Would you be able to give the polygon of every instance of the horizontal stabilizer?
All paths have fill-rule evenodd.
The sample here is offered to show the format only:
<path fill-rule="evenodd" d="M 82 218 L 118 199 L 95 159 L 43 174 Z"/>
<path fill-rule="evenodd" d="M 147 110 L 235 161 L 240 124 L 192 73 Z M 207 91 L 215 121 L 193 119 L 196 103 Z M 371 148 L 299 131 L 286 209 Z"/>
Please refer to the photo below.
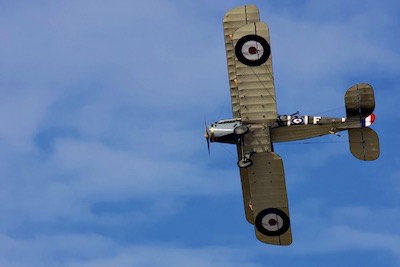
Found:
<path fill-rule="evenodd" d="M 357 118 L 361 120 L 369 116 L 374 111 L 375 105 L 374 91 L 371 85 L 365 83 L 361 83 L 355 85 L 348 89 L 345 95 L 345 102 L 347 117 L 350 118 Z"/>
<path fill-rule="evenodd" d="M 352 129 L 348 129 L 349 135 L 349 140 L 350 150 L 353 155 L 357 158 L 361 160 L 368 161 L 376 160 L 380 155 L 379 140 L 378 136 L 376 132 L 370 128 L 364 128 Z"/>

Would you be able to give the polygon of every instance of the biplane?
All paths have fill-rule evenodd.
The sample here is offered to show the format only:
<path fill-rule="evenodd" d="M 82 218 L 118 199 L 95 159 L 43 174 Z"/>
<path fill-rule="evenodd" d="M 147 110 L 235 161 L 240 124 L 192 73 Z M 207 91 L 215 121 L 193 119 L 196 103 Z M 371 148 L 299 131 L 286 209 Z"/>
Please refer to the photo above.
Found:
<path fill-rule="evenodd" d="M 245 213 L 247 221 L 254 226 L 256 236 L 261 242 L 277 245 L 291 245 L 292 237 L 283 163 L 282 159 L 274 150 L 274 143 L 306 139 L 331 134 L 336 134 L 341 131 L 348 131 L 350 151 L 358 159 L 368 161 L 377 159 L 380 153 L 378 136 L 375 131 L 368 127 L 374 122 L 375 117 L 373 113 L 375 106 L 374 92 L 372 87 L 365 83 L 356 84 L 348 89 L 344 97 L 346 113 L 346 118 L 322 117 L 295 114 L 287 115 L 278 115 L 277 110 L 269 30 L 268 25 L 260 20 L 258 8 L 252 4 L 235 8 L 226 13 L 223 20 L 226 53 L 233 118 L 219 121 L 206 126 L 205 136 L 209 150 L 210 142 L 217 142 L 233 144 L 237 145 L 238 165 L 240 173 Z"/>

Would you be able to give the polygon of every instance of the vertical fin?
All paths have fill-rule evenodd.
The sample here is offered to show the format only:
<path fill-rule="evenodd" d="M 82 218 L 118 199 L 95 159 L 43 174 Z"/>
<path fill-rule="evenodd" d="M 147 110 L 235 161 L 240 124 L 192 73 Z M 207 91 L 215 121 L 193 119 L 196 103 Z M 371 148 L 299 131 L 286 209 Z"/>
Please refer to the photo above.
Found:
<path fill-rule="evenodd" d="M 351 119 L 357 119 L 361 120 L 371 115 L 375 108 L 375 103 L 374 92 L 372 86 L 368 84 L 364 83 L 359 83 L 349 88 L 345 95 L 345 102 L 347 117 Z"/>

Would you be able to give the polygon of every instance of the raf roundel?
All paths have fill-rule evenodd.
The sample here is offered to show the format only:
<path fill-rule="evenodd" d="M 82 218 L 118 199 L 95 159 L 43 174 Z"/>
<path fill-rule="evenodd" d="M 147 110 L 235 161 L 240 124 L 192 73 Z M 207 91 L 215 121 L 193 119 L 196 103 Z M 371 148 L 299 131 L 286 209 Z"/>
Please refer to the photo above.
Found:
<path fill-rule="evenodd" d="M 242 63 L 248 66 L 259 66 L 266 62 L 269 59 L 271 51 L 270 46 L 266 40 L 262 37 L 258 35 L 247 35 L 239 39 L 235 47 L 235 53 L 238 60 Z"/>
<path fill-rule="evenodd" d="M 279 236 L 285 233 L 289 229 L 290 225 L 290 220 L 287 214 L 279 209 L 273 208 L 269 208 L 261 211 L 257 216 L 255 220 L 255 225 L 258 231 L 263 234 L 267 236 Z"/>
<path fill-rule="evenodd" d="M 302 118 L 296 118 L 292 119 L 292 124 L 301 125 L 299 124 L 304 124 L 304 119 Z"/>

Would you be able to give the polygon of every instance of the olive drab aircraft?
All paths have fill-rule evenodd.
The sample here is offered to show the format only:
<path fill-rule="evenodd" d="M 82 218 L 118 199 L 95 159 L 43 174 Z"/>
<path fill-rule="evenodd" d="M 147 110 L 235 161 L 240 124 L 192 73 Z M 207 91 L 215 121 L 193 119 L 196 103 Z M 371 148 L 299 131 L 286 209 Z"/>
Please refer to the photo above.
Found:
<path fill-rule="evenodd" d="M 287 115 L 278 115 L 277 110 L 269 31 L 267 24 L 260 21 L 258 8 L 252 4 L 235 8 L 226 13 L 223 19 L 223 23 L 233 118 L 218 121 L 206 126 L 205 136 L 209 150 L 210 142 L 228 143 L 237 145 L 238 163 L 241 180 L 246 220 L 254 226 L 256 237 L 262 242 L 275 245 L 290 245 L 292 241 L 291 227 L 283 164 L 281 157 L 274 150 L 273 143 L 300 140 L 330 134 L 336 134 L 341 131 L 348 131 L 350 151 L 358 159 L 368 161 L 377 159 L 380 153 L 378 136 L 375 131 L 368 127 L 374 122 L 375 117 L 373 113 L 375 106 L 374 92 L 372 87 L 365 83 L 356 84 L 348 89 L 344 98 L 346 113 L 346 118 L 322 117 L 295 114 Z"/>

